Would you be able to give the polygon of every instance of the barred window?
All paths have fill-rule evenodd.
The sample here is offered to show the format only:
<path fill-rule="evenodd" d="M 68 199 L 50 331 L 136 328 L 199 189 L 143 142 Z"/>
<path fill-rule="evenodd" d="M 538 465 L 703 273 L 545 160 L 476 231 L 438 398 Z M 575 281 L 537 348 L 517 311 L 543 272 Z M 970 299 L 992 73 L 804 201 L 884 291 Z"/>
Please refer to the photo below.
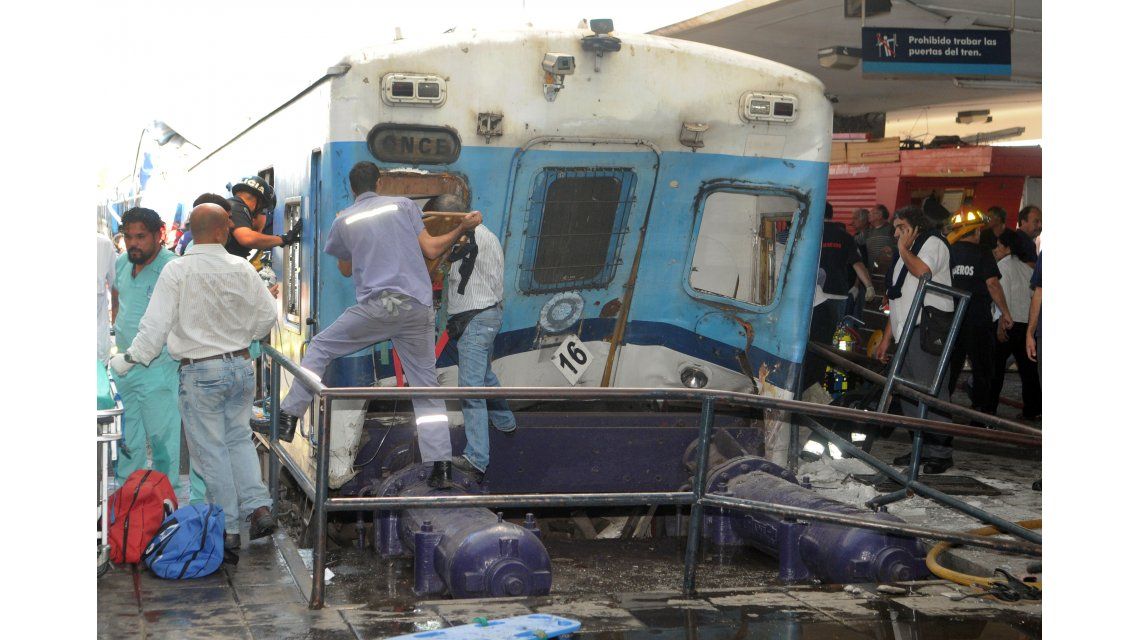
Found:
<path fill-rule="evenodd" d="M 283 280 L 282 287 L 282 296 L 285 320 L 296 329 L 300 326 L 300 314 L 301 294 L 300 290 L 301 274 L 300 243 L 294 243 L 283 248 L 284 259 L 282 273 Z M 291 229 L 300 218 L 301 212 L 301 198 L 291 198 L 285 201 L 284 216 L 284 229 Z"/>
<path fill-rule="evenodd" d="M 771 304 L 774 300 L 788 240 L 788 234 L 795 214 L 801 210 L 801 203 L 793 197 L 782 195 L 717 191 L 705 198 L 688 284 L 696 291 L 729 298 L 760 306 Z"/>
<path fill-rule="evenodd" d="M 538 175 L 531 199 L 528 224 L 526 257 L 523 271 L 526 282 L 524 288 L 531 291 L 544 291 L 605 286 L 613 279 L 618 262 L 622 239 L 628 231 L 626 225 L 632 201 L 635 175 L 630 169 L 548 168 Z"/>

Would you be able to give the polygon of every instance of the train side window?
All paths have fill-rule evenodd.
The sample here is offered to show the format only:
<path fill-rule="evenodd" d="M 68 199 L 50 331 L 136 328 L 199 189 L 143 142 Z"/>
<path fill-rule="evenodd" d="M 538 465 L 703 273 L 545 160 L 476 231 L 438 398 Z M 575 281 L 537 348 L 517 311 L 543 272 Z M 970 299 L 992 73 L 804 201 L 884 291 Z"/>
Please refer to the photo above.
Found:
<path fill-rule="evenodd" d="M 283 252 L 284 258 L 282 273 L 283 280 L 281 293 L 283 304 L 285 320 L 289 329 L 300 332 L 301 294 L 300 288 L 301 280 L 301 262 L 300 243 L 294 243 L 284 248 Z M 285 200 L 284 217 L 284 227 L 289 230 L 301 216 L 301 198 L 297 197 Z"/>
<path fill-rule="evenodd" d="M 621 168 L 547 168 L 538 175 L 531 197 L 523 269 L 523 288 L 530 292 L 603 287 L 614 278 L 623 237 L 629 231 L 626 227 L 637 177 L 632 170 Z"/>
<path fill-rule="evenodd" d="M 720 191 L 712 193 L 705 199 L 689 279 L 690 286 L 696 291 L 730 298 L 753 305 L 766 306 L 774 301 L 792 220 L 802 205 L 796 198 L 783 195 Z"/>

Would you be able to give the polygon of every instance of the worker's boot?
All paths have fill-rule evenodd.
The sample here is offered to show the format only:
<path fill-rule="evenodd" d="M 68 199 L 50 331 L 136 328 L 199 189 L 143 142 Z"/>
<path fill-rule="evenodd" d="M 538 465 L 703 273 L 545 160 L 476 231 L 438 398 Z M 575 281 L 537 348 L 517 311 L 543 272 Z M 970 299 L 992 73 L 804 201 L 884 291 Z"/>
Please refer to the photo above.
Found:
<path fill-rule="evenodd" d="M 291 442 L 294 436 L 298 418 L 281 411 L 278 416 L 278 440 L 286 442 Z M 269 437 L 271 433 L 271 428 L 272 424 L 267 414 L 264 418 L 250 418 L 250 428 L 256 433 Z"/>
<path fill-rule="evenodd" d="M 239 561 L 239 552 L 241 544 L 240 534 L 236 533 L 225 533 L 223 540 L 223 562 L 227 564 L 237 565 Z"/>
<path fill-rule="evenodd" d="M 292 442 L 296 427 L 298 421 L 298 417 L 288 414 L 283 411 L 279 411 L 277 428 L 278 434 L 278 439 L 285 442 Z"/>
<path fill-rule="evenodd" d="M 474 466 L 466 457 L 461 455 L 452 458 L 452 468 L 456 469 L 462 472 L 479 484 L 483 482 L 485 472 Z"/>
<path fill-rule="evenodd" d="M 427 483 L 430 487 L 438 489 L 447 490 L 452 488 L 451 475 L 452 467 L 452 463 L 448 461 L 434 461 L 431 474 L 428 478 Z"/>
<path fill-rule="evenodd" d="M 257 539 L 271 535 L 277 528 L 277 524 L 269 507 L 262 506 L 254 510 L 250 517 L 250 527 L 249 536 L 250 540 Z"/>
<path fill-rule="evenodd" d="M 954 465 L 951 458 L 932 458 L 924 461 L 922 468 L 922 473 L 925 475 L 929 475 L 942 474 Z"/>

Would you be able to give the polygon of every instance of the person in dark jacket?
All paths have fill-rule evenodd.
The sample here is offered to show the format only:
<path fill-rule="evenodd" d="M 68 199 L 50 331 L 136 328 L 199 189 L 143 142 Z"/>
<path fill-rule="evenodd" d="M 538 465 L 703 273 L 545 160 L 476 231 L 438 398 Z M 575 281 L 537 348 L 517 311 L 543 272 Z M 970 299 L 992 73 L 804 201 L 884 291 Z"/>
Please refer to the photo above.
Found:
<path fill-rule="evenodd" d="M 1013 326 L 1013 320 L 1000 284 L 1000 273 L 992 253 L 980 245 L 981 232 L 987 225 L 988 219 L 979 212 L 964 207 L 951 220 L 951 230 L 949 234 L 952 285 L 971 294 L 950 361 L 949 380 L 951 393 L 955 389 L 966 358 L 971 359 L 972 381 L 969 394 L 972 408 L 979 411 L 988 411 L 995 375 L 994 351 L 996 338 L 993 325 L 992 307 L 996 304 L 1001 313 L 998 325 L 1007 331 Z"/>

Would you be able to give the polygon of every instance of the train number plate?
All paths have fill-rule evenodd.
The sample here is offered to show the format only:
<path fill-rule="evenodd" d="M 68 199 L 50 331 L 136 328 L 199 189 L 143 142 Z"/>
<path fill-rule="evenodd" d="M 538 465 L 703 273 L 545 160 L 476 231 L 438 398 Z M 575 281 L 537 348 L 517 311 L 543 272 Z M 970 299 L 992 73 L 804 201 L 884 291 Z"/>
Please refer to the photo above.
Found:
<path fill-rule="evenodd" d="M 571 335 L 562 343 L 552 356 L 551 361 L 571 385 L 575 385 L 592 362 L 594 358 L 576 335 Z"/>

